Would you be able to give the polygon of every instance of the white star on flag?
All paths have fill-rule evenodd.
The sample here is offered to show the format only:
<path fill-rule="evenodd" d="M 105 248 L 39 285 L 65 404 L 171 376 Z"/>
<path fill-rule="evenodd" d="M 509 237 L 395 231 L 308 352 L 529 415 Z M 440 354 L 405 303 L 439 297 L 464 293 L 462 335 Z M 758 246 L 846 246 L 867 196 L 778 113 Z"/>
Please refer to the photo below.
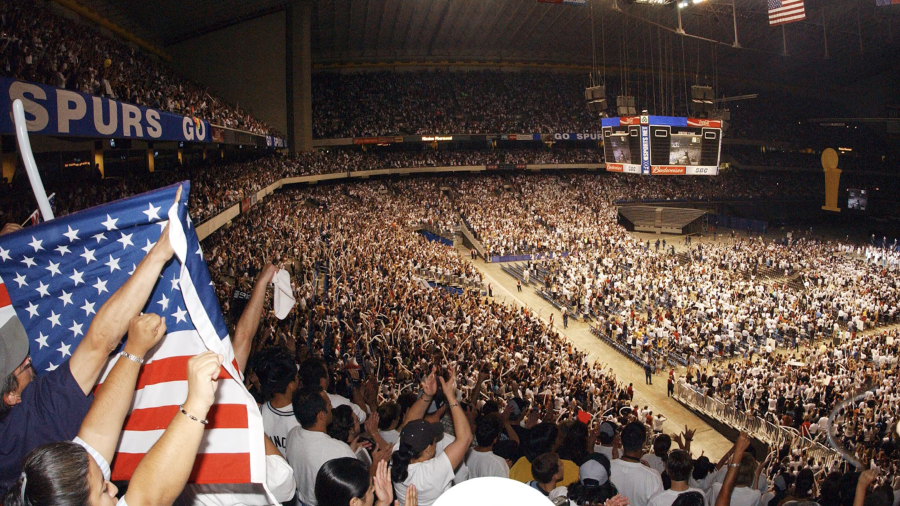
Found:
<path fill-rule="evenodd" d="M 48 367 L 46 370 L 46 372 L 51 372 L 57 369 L 59 365 L 55 365 L 51 362 L 50 362 Z"/>
<path fill-rule="evenodd" d="M 178 311 L 176 311 L 173 315 L 176 319 L 176 323 L 179 322 L 186 322 L 186 318 L 185 317 L 187 313 L 187 312 L 179 307 L 178 306 Z"/>
<path fill-rule="evenodd" d="M 56 350 L 61 352 L 64 359 L 67 355 L 71 355 L 70 351 L 69 351 L 71 346 L 63 343 L 62 342 L 60 346 L 61 347 Z"/>
<path fill-rule="evenodd" d="M 94 309 L 95 304 L 96 303 L 85 300 L 85 305 L 80 308 L 86 312 L 86 316 L 90 316 L 91 314 L 95 314 L 96 312 Z"/>
<path fill-rule="evenodd" d="M 59 263 L 55 263 L 51 261 L 50 260 L 49 264 L 50 265 L 44 269 L 48 270 L 51 274 L 51 277 L 61 273 L 59 269 Z"/>
<path fill-rule="evenodd" d="M 25 276 L 19 273 L 17 273 L 17 277 L 13 280 L 19 284 L 19 288 L 22 288 L 23 286 L 27 286 L 26 280 Z"/>
<path fill-rule="evenodd" d="M 180 290 L 179 284 L 181 280 L 177 277 L 171 280 L 172 287 L 171 287 L 170 291 L 173 291 L 177 289 Z"/>
<path fill-rule="evenodd" d="M 108 266 L 110 269 L 110 273 L 114 272 L 116 270 L 120 270 L 119 263 L 119 259 L 114 259 L 110 254 L 109 258 L 110 258 L 109 262 L 105 263 L 104 265 Z"/>
<path fill-rule="evenodd" d="M 94 250 L 90 250 L 85 247 L 84 249 L 84 253 L 79 256 L 83 257 L 86 260 L 88 264 L 92 261 L 95 261 L 96 259 L 94 255 Z"/>
<path fill-rule="evenodd" d="M 33 267 L 37 265 L 34 261 L 33 257 L 30 257 L 24 256 L 22 262 L 22 263 L 26 264 L 27 267 Z"/>
<path fill-rule="evenodd" d="M 152 222 L 155 218 L 155 220 L 161 219 L 157 212 L 162 208 L 160 207 L 154 207 L 152 203 L 149 203 L 149 207 L 148 210 L 141 211 L 148 217 L 148 222 Z"/>
<path fill-rule="evenodd" d="M 39 345 L 39 349 L 49 346 L 47 343 L 48 336 L 44 335 L 43 333 L 39 333 L 39 338 L 35 340 Z"/>
<path fill-rule="evenodd" d="M 79 271 L 73 269 L 73 276 L 69 277 L 74 281 L 76 287 L 80 284 L 84 283 L 83 278 L 83 271 L 81 272 L 77 272 Z"/>
<path fill-rule="evenodd" d="M 62 294 L 63 295 L 58 298 L 63 301 L 63 307 L 68 306 L 66 305 L 72 304 L 72 294 L 67 292 L 64 290 L 62 290 Z"/>
<path fill-rule="evenodd" d="M 79 239 L 78 235 L 77 234 L 79 230 L 75 229 L 74 231 L 71 227 L 72 226 L 68 226 L 68 232 L 64 233 L 63 235 L 68 238 L 70 242 L 72 242 Z"/>
<path fill-rule="evenodd" d="M 109 214 L 107 214 L 107 220 L 100 223 L 103 225 L 107 228 L 107 231 L 116 230 L 117 228 L 115 223 L 119 220 L 111 218 Z"/>
<path fill-rule="evenodd" d="M 97 289 L 99 295 L 104 292 L 108 292 L 108 290 L 106 286 L 107 282 L 107 281 L 97 278 L 97 281 L 95 285 L 91 285 L 93 286 L 93 288 Z"/>
<path fill-rule="evenodd" d="M 33 241 L 29 244 L 35 251 L 36 252 L 43 250 L 42 244 L 43 240 L 39 240 L 32 236 Z"/>
<path fill-rule="evenodd" d="M 98 245 L 102 240 L 106 240 L 107 239 L 104 232 L 103 234 L 102 232 L 95 235 L 91 237 L 93 238 L 97 241 Z"/>
<path fill-rule="evenodd" d="M 128 246 L 132 246 L 134 245 L 132 241 L 131 240 L 131 236 L 132 238 L 133 234 L 126 234 L 122 231 L 120 239 L 116 240 L 121 243 L 122 243 L 123 247 L 123 249 L 127 248 Z"/>
<path fill-rule="evenodd" d="M 81 323 L 76 323 L 73 319 L 72 325 L 73 326 L 68 329 L 74 332 L 74 337 L 78 337 L 79 335 L 83 335 L 83 331 L 82 330 L 83 324 Z"/>
<path fill-rule="evenodd" d="M 70 253 L 70 251 L 68 247 L 64 245 L 61 245 L 54 250 L 58 252 L 59 252 L 61 256 L 63 256 L 68 253 Z"/>
<path fill-rule="evenodd" d="M 50 327 L 53 328 L 58 325 L 60 325 L 60 323 L 59 319 L 61 315 L 56 314 L 54 311 L 51 311 L 51 316 L 46 319 L 51 322 L 52 326 Z"/>
<path fill-rule="evenodd" d="M 29 306 L 26 309 L 30 315 L 30 318 L 32 318 L 39 315 L 37 311 L 39 306 L 34 304 L 33 302 L 29 302 Z"/>
<path fill-rule="evenodd" d="M 5 262 L 6 260 L 10 260 L 11 258 L 9 254 L 9 250 L 0 247 L 0 259 L 1 259 Z"/>
<path fill-rule="evenodd" d="M 163 310 L 167 310 L 169 299 L 163 294 L 161 300 L 157 303 L 161 305 Z"/>
<path fill-rule="evenodd" d="M 141 248 L 145 253 L 149 253 L 152 248 L 156 243 L 155 242 L 151 243 L 148 238 L 146 246 Z"/>
<path fill-rule="evenodd" d="M 49 295 L 49 290 L 48 292 L 49 285 L 45 285 L 42 281 L 39 283 L 39 287 L 35 289 L 37 292 L 41 294 L 41 298 L 42 298 Z"/>

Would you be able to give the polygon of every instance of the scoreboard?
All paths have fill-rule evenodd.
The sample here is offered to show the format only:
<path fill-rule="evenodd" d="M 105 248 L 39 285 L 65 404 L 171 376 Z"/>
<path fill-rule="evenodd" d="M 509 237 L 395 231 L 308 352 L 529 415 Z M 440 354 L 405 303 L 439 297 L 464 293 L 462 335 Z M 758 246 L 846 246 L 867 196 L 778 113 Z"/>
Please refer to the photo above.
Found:
<path fill-rule="evenodd" d="M 720 161 L 722 134 L 722 120 L 659 116 L 634 116 L 632 117 L 606 118 L 601 120 L 607 171 L 651 175 L 717 175 Z"/>

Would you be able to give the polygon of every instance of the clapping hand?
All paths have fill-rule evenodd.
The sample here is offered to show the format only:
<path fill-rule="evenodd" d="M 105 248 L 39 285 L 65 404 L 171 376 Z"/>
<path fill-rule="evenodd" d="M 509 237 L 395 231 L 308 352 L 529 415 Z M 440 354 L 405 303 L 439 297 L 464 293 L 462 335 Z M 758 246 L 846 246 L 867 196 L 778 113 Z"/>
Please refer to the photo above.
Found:
<path fill-rule="evenodd" d="M 424 394 L 432 398 L 433 398 L 437 391 L 437 381 L 435 373 L 435 369 L 431 369 L 433 370 L 422 380 L 421 385 Z"/>
<path fill-rule="evenodd" d="M 389 506 L 393 499 L 393 488 L 388 470 L 386 461 L 383 460 L 377 463 L 377 469 L 373 481 L 377 500 L 375 504 L 377 506 Z"/>

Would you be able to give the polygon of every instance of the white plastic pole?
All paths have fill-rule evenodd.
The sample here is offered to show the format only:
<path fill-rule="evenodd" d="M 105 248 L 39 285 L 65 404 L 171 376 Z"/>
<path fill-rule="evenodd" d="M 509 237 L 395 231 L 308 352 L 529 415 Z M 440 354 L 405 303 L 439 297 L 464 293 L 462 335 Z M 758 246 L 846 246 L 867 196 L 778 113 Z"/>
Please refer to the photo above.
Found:
<path fill-rule="evenodd" d="M 54 220 L 54 216 L 34 159 L 27 130 L 27 125 L 25 117 L 23 104 L 21 100 L 17 99 L 13 103 L 13 112 L 17 137 L 21 155 L 40 210 L 43 217 L 44 221 Z"/>

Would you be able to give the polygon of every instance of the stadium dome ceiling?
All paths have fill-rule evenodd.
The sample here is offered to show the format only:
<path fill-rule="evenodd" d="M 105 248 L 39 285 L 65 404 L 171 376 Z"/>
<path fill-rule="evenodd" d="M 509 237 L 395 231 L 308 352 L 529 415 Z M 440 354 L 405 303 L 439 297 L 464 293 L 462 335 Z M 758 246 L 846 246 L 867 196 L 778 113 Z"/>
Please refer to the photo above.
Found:
<path fill-rule="evenodd" d="M 591 9 L 593 13 L 595 46 L 598 64 L 659 69 L 661 53 L 673 70 L 694 74 L 728 76 L 802 84 L 802 80 L 826 78 L 842 85 L 895 67 L 900 39 L 900 6 L 876 6 L 876 0 L 806 0 L 806 20 L 785 25 L 783 42 L 781 27 L 769 27 L 765 0 L 735 0 L 738 40 L 742 48 L 735 50 L 732 0 L 706 0 L 680 9 L 685 36 L 677 35 L 679 9 L 674 5 L 647 5 L 638 0 L 588 0 L 589 6 L 573 6 L 538 2 L 534 0 L 308 0 L 313 2 L 312 39 L 314 62 L 320 64 L 398 61 L 438 61 L 518 62 L 591 65 Z M 123 2 L 112 0 L 79 0 L 82 4 L 138 36 L 163 48 L 242 22 L 283 11 L 284 0 L 163 0 L 148 2 Z M 781 54 L 786 41 L 787 55 Z"/>

